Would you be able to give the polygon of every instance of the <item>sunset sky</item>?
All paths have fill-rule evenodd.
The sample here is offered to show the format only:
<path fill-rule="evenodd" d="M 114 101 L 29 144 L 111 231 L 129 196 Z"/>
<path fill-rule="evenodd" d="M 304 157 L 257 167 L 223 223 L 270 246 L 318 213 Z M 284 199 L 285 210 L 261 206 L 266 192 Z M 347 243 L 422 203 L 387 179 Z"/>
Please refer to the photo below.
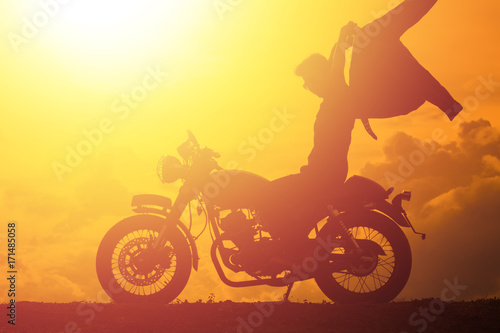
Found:
<path fill-rule="evenodd" d="M 342 26 L 351 21 L 364 25 L 401 2 L 386 0 L 302 1 L 230 0 L 93 0 L 77 1 L 24 0 L 0 2 L 0 161 L 0 241 L 4 249 L 8 221 L 18 222 L 18 300 L 53 302 L 96 300 L 100 287 L 95 270 L 95 256 L 100 241 L 109 228 L 132 213 L 129 202 L 134 194 L 153 193 L 174 198 L 181 183 L 161 184 L 156 174 L 156 164 L 163 154 L 176 155 L 176 147 L 185 140 L 189 128 L 203 145 L 221 153 L 220 166 L 236 160 L 242 169 L 273 179 L 296 172 L 305 164 L 313 142 L 313 125 L 321 100 L 303 88 L 303 81 L 293 73 L 298 63 L 316 51 L 328 56 Z M 379 140 L 374 142 L 357 120 L 349 155 L 349 174 L 367 176 L 384 186 L 413 191 L 413 200 L 405 206 L 416 228 L 428 234 L 427 241 L 405 230 L 411 244 L 414 262 L 410 280 L 398 299 L 439 297 L 447 279 L 468 286 L 460 298 L 500 297 L 500 204 L 500 89 L 499 0 L 440 0 L 427 16 L 401 38 L 410 51 L 464 106 L 465 111 L 450 123 L 439 109 L 429 104 L 406 116 L 371 121 Z M 201 260 L 198 272 L 193 271 L 180 299 L 205 300 L 214 292 L 217 300 L 250 301 L 275 299 L 285 290 L 265 287 L 231 288 L 219 281 L 209 255 L 210 240 L 208 233 L 198 241 Z M 291 115 L 285 129 L 253 154 L 248 139 L 269 126 L 277 111 Z M 301 282 L 292 290 L 292 300 L 318 301 L 327 299 L 313 282 Z M 1 269 L 7 261 L 5 250 L 0 252 Z M 76 159 L 72 151 L 84 150 L 87 155 Z M 196 220 L 195 230 L 201 229 L 203 220 Z M 7 301 L 7 293 L 1 292 L 0 302 Z M 0 279 L 0 290 L 5 290 L 6 280 Z M 88 136 L 100 132 L 89 144 Z"/>

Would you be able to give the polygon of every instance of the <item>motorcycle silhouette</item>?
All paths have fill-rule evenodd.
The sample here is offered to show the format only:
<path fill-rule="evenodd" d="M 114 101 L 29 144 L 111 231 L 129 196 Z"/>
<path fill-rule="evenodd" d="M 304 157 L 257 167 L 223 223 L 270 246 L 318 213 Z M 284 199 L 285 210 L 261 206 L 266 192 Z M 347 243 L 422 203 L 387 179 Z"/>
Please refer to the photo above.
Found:
<path fill-rule="evenodd" d="M 96 265 L 98 278 L 103 289 L 115 302 L 147 302 L 168 303 L 174 300 L 186 286 L 192 269 L 197 271 L 199 260 L 196 241 L 208 227 L 212 236 L 211 257 L 220 279 L 231 287 L 245 287 L 263 285 L 288 288 L 285 296 L 286 300 L 294 282 L 313 278 L 323 293 L 336 303 L 387 302 L 395 298 L 405 286 L 410 274 L 412 262 L 410 246 L 401 227 L 409 227 L 425 240 L 425 235 L 415 231 L 402 207 L 402 200 L 410 201 L 411 193 L 406 190 L 389 201 L 393 188 L 386 190 L 374 181 L 355 175 L 346 181 L 342 190 L 343 195 L 328 206 L 326 219 L 317 222 L 309 237 L 314 247 L 309 256 L 291 259 L 284 256 L 278 240 L 272 237 L 260 215 L 256 198 L 269 181 L 262 177 L 245 171 L 220 169 L 215 159 L 220 155 L 208 148 L 201 148 L 193 134 L 188 132 L 189 137 L 177 150 L 183 162 L 172 156 L 163 156 L 158 165 L 158 175 L 163 183 L 170 183 L 182 178 L 183 183 L 174 202 L 169 198 L 152 194 L 135 195 L 132 200 L 132 210 L 137 214 L 121 220 L 104 235 L 97 252 Z M 195 236 L 191 233 L 192 225 L 191 201 L 199 201 L 197 212 L 205 215 L 205 224 L 201 233 Z M 236 281 L 227 276 L 229 271 L 239 273 L 244 272 L 245 278 Z M 189 209 L 189 226 L 179 220 L 186 209 Z"/>

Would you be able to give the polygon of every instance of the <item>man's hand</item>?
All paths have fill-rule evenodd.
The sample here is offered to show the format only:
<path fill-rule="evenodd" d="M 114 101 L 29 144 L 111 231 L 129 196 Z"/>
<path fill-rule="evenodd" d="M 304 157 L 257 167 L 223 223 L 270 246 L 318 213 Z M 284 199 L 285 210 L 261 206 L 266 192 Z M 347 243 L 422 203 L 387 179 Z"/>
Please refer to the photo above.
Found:
<path fill-rule="evenodd" d="M 353 44 L 356 28 L 358 27 L 356 23 L 350 21 L 348 24 L 341 28 L 338 44 L 339 46 L 343 47 L 344 50 L 352 46 Z"/>
<path fill-rule="evenodd" d="M 336 82 L 342 83 L 344 86 L 346 83 L 344 74 L 345 68 L 345 52 L 348 48 L 353 46 L 354 38 L 356 29 L 358 29 L 357 25 L 353 22 L 350 22 L 341 29 L 339 38 L 338 43 L 334 46 L 330 55 L 329 61 L 331 62 L 333 71 L 332 76 Z"/>

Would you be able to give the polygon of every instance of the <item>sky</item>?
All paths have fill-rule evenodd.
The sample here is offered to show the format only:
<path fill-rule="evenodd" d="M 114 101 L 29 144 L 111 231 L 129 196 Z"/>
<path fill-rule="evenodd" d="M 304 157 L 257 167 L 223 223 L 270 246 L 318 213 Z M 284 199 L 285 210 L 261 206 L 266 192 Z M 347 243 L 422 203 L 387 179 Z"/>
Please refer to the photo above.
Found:
<path fill-rule="evenodd" d="M 305 164 L 313 142 L 313 125 L 321 100 L 303 88 L 303 81 L 294 74 L 295 67 L 311 53 L 329 54 L 342 26 L 352 20 L 362 26 L 385 13 L 401 1 L 376 0 L 324 1 L 169 0 L 87 1 L 3 1 L 0 5 L 0 161 L 0 242 L 6 244 L 8 223 L 15 220 L 17 227 L 18 300 L 53 302 L 94 301 L 101 293 L 95 270 L 95 256 L 101 238 L 115 223 L 132 214 L 129 203 L 134 194 L 153 193 L 174 198 L 181 183 L 161 184 L 156 174 L 156 164 L 163 154 L 175 155 L 175 148 L 187 138 L 186 131 L 191 129 L 201 144 L 221 153 L 220 166 L 236 160 L 241 168 L 272 180 L 296 172 Z M 440 0 L 426 17 L 403 36 L 402 41 L 425 68 L 429 70 L 465 108 L 453 122 L 444 119 L 441 111 L 429 103 L 409 115 L 371 121 L 379 140 L 369 137 L 358 120 L 353 131 L 349 157 L 349 174 L 369 177 L 385 187 L 413 191 L 413 200 L 405 205 L 416 228 L 429 234 L 425 241 L 405 229 L 413 251 L 413 267 L 409 282 L 397 299 L 439 297 L 447 279 L 468 287 L 459 295 L 465 299 L 500 296 L 500 252 L 498 215 L 500 191 L 500 47 L 497 42 L 499 1 Z M 285 290 L 267 287 L 231 288 L 219 281 L 209 257 L 209 233 L 199 239 L 200 267 L 178 298 L 193 301 L 215 294 L 216 300 L 250 301 L 274 299 Z M 256 149 L 250 151 L 251 139 L 269 128 L 275 114 L 289 114 L 285 127 Z M 294 300 L 320 301 L 327 299 L 313 282 L 299 282 L 290 296 Z M 195 230 L 201 230 L 203 220 L 195 220 Z M 0 256 L 3 268 L 7 260 L 5 250 Z M 0 302 L 7 301 L 7 293 L 0 294 Z M 0 289 L 5 290 L 6 280 L 1 280 Z"/>

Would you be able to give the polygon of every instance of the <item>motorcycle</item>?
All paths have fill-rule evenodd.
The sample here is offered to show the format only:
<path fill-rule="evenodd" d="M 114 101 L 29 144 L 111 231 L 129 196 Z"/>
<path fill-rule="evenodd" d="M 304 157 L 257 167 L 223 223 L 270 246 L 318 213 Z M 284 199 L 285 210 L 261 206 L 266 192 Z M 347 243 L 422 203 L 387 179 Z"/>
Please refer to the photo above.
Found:
<path fill-rule="evenodd" d="M 222 170 L 216 162 L 219 154 L 208 148 L 201 148 L 193 134 L 188 131 L 188 139 L 176 149 L 183 161 L 171 156 L 163 156 L 158 163 L 158 176 L 163 183 L 171 183 L 182 178 L 183 183 L 174 202 L 166 197 L 153 194 L 136 195 L 132 199 L 132 210 L 137 214 L 121 220 L 106 233 L 98 248 L 96 262 L 97 275 L 103 289 L 115 302 L 147 302 L 168 303 L 176 299 L 187 284 L 192 270 L 198 271 L 199 260 L 196 242 L 208 227 L 212 236 L 211 257 L 219 278 L 226 284 L 233 287 L 243 287 L 263 285 L 288 288 L 284 296 L 287 300 L 294 282 L 313 278 L 323 294 L 336 303 L 387 302 L 395 298 L 405 286 L 410 274 L 412 262 L 410 246 L 402 228 L 410 228 L 425 239 L 425 234 L 416 232 L 402 207 L 402 200 L 409 201 L 412 193 L 405 191 L 388 201 L 394 189 L 385 190 L 381 185 L 364 177 L 354 176 L 345 181 L 342 198 L 328 205 L 325 216 L 315 224 L 309 235 L 313 250 L 307 256 L 287 259 L 279 245 L 279 238 L 269 233 L 269 229 L 261 216 L 256 198 L 269 181 L 253 173 L 237 170 Z M 192 235 L 193 220 L 191 201 L 198 201 L 197 213 L 205 215 L 205 225 L 197 236 Z M 227 276 L 229 271 L 243 273 L 245 279 L 234 280 Z M 185 210 L 189 210 L 189 226 L 179 221 Z"/>

